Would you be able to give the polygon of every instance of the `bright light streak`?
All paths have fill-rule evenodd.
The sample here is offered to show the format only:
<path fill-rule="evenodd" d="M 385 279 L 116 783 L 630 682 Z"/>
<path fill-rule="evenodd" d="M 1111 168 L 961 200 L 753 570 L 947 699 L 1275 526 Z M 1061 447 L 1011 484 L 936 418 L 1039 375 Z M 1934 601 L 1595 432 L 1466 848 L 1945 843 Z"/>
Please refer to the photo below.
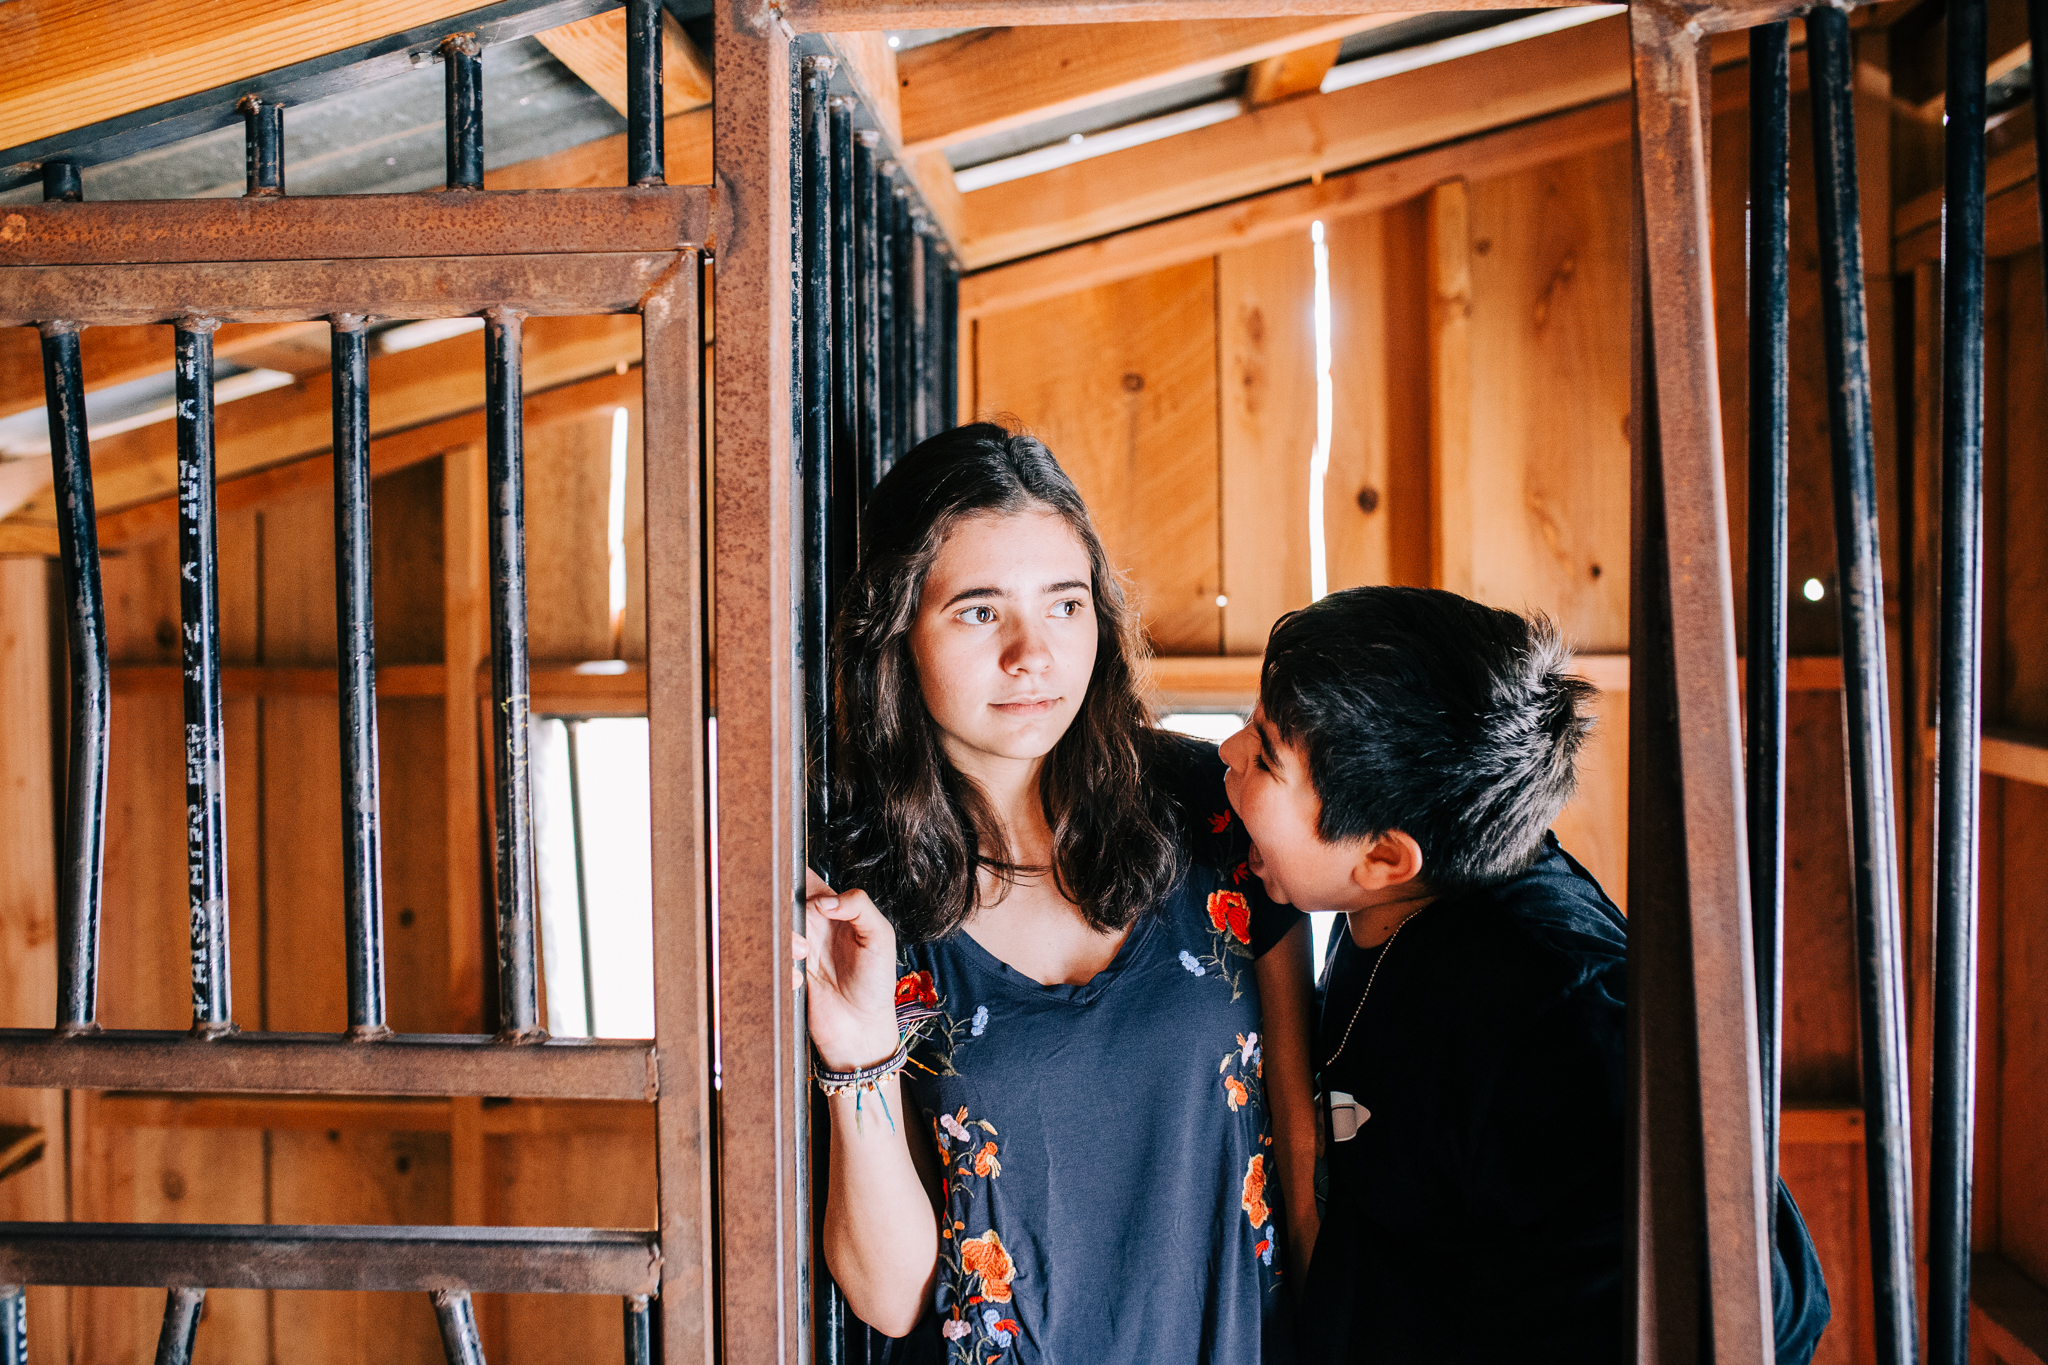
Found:
<path fill-rule="evenodd" d="M 1323 224 L 1317 220 L 1312 226 L 1311 236 L 1314 262 L 1314 289 L 1313 318 L 1316 358 L 1316 437 L 1309 464 L 1308 528 L 1311 600 L 1318 600 L 1329 591 L 1324 519 L 1324 491 L 1328 476 L 1333 428 L 1334 389 L 1331 376 L 1332 354 L 1332 330 L 1328 251 Z"/>
<path fill-rule="evenodd" d="M 622 638 L 624 613 L 626 606 L 626 567 L 624 541 L 629 415 L 625 407 L 614 409 L 612 427 L 608 519 L 609 612 L 615 652 Z"/>
<path fill-rule="evenodd" d="M 1818 578 L 1810 578 L 1805 581 L 1802 591 L 1805 598 L 1810 601 L 1815 602 L 1821 601 L 1824 595 L 1824 587 Z"/>

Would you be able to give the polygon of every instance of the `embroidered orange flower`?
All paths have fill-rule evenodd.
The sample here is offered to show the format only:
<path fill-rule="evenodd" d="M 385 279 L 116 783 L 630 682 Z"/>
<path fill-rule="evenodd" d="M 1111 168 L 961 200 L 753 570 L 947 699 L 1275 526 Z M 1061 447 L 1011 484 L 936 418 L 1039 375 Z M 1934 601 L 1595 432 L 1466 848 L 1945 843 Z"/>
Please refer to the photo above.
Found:
<path fill-rule="evenodd" d="M 990 1140 L 974 1156 L 974 1169 L 978 1176 L 1001 1175 L 1001 1167 L 997 1154 L 997 1144 Z"/>
<path fill-rule="evenodd" d="M 1010 1282 L 1014 1274 L 1014 1265 L 997 1232 L 992 1227 L 977 1238 L 963 1240 L 960 1247 L 962 1266 L 968 1273 L 978 1276 L 981 1282 L 981 1296 L 991 1302 L 1004 1303 L 1011 1301 L 1012 1294 Z"/>
<path fill-rule="evenodd" d="M 1240 885 L 1251 875 L 1248 864 L 1248 860 L 1239 863 L 1231 872 L 1232 885 Z"/>
<path fill-rule="evenodd" d="M 1225 1076 L 1224 1081 L 1229 1109 L 1234 1111 L 1248 1103 L 1248 1091 L 1240 1079 L 1234 1076 Z"/>
<path fill-rule="evenodd" d="M 1266 1182 L 1262 1153 L 1250 1158 L 1242 1189 L 1242 1206 L 1254 1228 L 1263 1227 L 1269 1220 L 1270 1210 L 1263 1196 Z"/>
<path fill-rule="evenodd" d="M 1231 934 L 1239 943 L 1248 945 L 1250 908 L 1246 897 L 1241 893 L 1233 891 L 1217 891 L 1211 893 L 1207 902 L 1208 915 L 1215 929 Z"/>
<path fill-rule="evenodd" d="M 909 1003 L 935 1007 L 938 1000 L 932 975 L 930 971 L 919 971 L 903 976 L 897 983 L 895 993 L 895 1003 L 899 1006 Z"/>
<path fill-rule="evenodd" d="M 1230 827 L 1232 819 L 1232 812 L 1226 810 L 1219 813 L 1212 814 L 1209 818 L 1210 827 L 1213 833 L 1220 834 Z"/>

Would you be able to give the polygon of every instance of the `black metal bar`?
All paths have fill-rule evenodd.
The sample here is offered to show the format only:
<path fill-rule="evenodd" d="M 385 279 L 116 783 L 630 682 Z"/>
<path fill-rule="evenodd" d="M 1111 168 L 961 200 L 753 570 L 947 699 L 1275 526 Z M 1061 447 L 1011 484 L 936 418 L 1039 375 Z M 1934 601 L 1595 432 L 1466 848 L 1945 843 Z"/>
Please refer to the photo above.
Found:
<path fill-rule="evenodd" d="M 486 406 L 495 762 L 499 1036 L 515 1040 L 545 1037 L 538 1015 L 538 987 L 535 948 L 535 890 L 531 816 L 529 667 L 523 505 L 523 399 L 521 359 L 522 316 L 510 310 L 494 309 L 486 317 Z"/>
<path fill-rule="evenodd" d="M 59 871 L 57 1028 L 69 1032 L 96 1030 L 97 968 L 108 773 L 109 689 L 106 636 L 79 336 L 74 325 L 59 322 L 42 327 L 44 382 L 53 460 L 53 480 L 65 601 L 70 680 L 70 738 L 62 864 Z"/>
<path fill-rule="evenodd" d="M 1854 137 L 1852 63 L 1847 17 L 1842 11 L 1816 7 L 1807 17 L 1821 257 L 1850 785 L 1854 902 L 1857 914 L 1865 1130 L 1877 1360 L 1886 1365 L 1904 1365 L 1917 1356 L 1916 1297 L 1901 948 L 1892 800 L 1892 777 L 1871 390 Z"/>
<path fill-rule="evenodd" d="M 914 445 L 930 434 L 932 409 L 929 359 L 933 294 L 925 218 L 921 211 L 912 210 L 906 244 L 909 257 L 912 300 L 909 343 L 906 358 L 911 429 L 908 444 Z"/>
<path fill-rule="evenodd" d="M 1750 147 L 1747 651 L 1747 826 L 1754 943 L 1766 1189 L 1776 1189 L 1780 1096 L 1786 691 L 1788 511 L 1790 46 L 1788 22 L 1756 26 L 1750 30 Z M 1774 1231 L 1777 1200 L 1768 1201 L 1767 1221 Z"/>
<path fill-rule="evenodd" d="M 892 182 L 892 197 L 890 251 L 887 264 L 893 288 L 894 302 L 891 318 L 894 329 L 893 343 L 888 354 L 893 440 L 885 455 L 890 466 L 914 443 L 914 398 L 911 387 L 909 359 L 914 344 L 915 300 L 911 261 L 912 231 L 908 188 L 900 182 Z"/>
<path fill-rule="evenodd" d="M 26 1308 L 27 1302 L 25 1287 L 17 1285 L 0 1285 L 0 1365 L 28 1365 Z"/>
<path fill-rule="evenodd" d="M 883 471 L 884 429 L 881 361 L 884 324 L 881 209 L 886 193 L 874 155 L 880 140 L 879 131 L 863 130 L 855 134 L 854 171 L 856 201 L 854 271 L 858 287 L 858 322 L 856 348 L 859 365 L 859 500 L 862 506 Z"/>
<path fill-rule="evenodd" d="M 662 0 L 626 0 L 627 94 L 629 185 L 656 186 L 665 184 Z"/>
<path fill-rule="evenodd" d="M 212 319 L 183 319 L 175 329 L 176 435 L 178 451 L 180 583 L 187 817 L 186 822 L 194 1032 L 208 1035 L 232 1030 L 225 831 L 224 724 L 220 682 L 219 611 L 215 509 L 215 459 Z"/>
<path fill-rule="evenodd" d="M 898 387 L 897 350 L 902 315 L 897 295 L 898 273 L 895 267 L 898 201 L 894 176 L 895 162 L 891 160 L 878 165 L 876 183 L 878 366 L 877 374 L 880 445 L 875 476 L 878 481 L 900 454 L 903 426 Z"/>
<path fill-rule="evenodd" d="M 856 354 L 860 313 L 855 228 L 855 166 L 851 98 L 840 96 L 829 99 L 831 148 L 831 239 L 833 290 L 833 384 L 832 459 L 833 479 L 829 581 L 833 586 L 833 603 L 828 609 L 828 620 L 836 619 L 837 585 L 850 576 L 857 559 L 857 521 L 861 503 L 860 466 L 860 361 Z"/>
<path fill-rule="evenodd" d="M 1933 966 L 1933 1067 L 1929 1210 L 1929 1356 L 1934 1365 L 1966 1365 L 1968 1358 L 1976 1011 L 1977 867 L 1982 577 L 1986 13 L 1984 0 L 1948 0 L 1942 347 L 1942 498 L 1938 728 L 1934 818 L 1936 854 Z"/>
<path fill-rule="evenodd" d="M 246 197 L 273 197 L 284 195 L 282 132 L 284 105 L 276 103 L 266 103 L 260 96 L 248 95 L 237 104 L 245 119 Z"/>
<path fill-rule="evenodd" d="M 625 1365 L 653 1365 L 653 1318 L 649 1296 L 642 1294 L 624 1296 L 623 1303 L 624 1350 Z"/>
<path fill-rule="evenodd" d="M 481 49 L 473 34 L 454 34 L 442 41 L 439 49 L 445 65 L 445 93 L 446 185 L 449 190 L 483 188 L 483 139 Z"/>
<path fill-rule="evenodd" d="M 168 1290 L 161 1330 L 154 1359 L 156 1365 L 190 1365 L 206 1294 L 206 1288 L 174 1287 Z"/>
<path fill-rule="evenodd" d="M 959 322 L 959 272 L 949 260 L 943 267 L 941 370 L 941 429 L 948 429 L 965 419 L 958 409 L 960 349 Z"/>
<path fill-rule="evenodd" d="M 581 791 L 578 733 L 580 722 L 572 719 L 564 722 L 570 796 L 570 817 L 574 849 L 581 970 L 581 986 L 584 1003 L 584 1032 L 587 1037 L 596 1035 L 593 956 L 590 929 L 590 913 Z"/>
<path fill-rule="evenodd" d="M 381 876 L 381 825 L 375 671 L 366 319 L 360 314 L 336 314 L 332 319 L 331 354 L 335 536 L 343 833 L 343 880 L 350 1035 L 373 1038 L 387 1034 Z"/>
<path fill-rule="evenodd" d="M 661 1262 L 658 1236 L 652 1231 L 538 1227 L 0 1222 L 0 1279 L 26 1285 L 174 1287 L 197 1279 L 214 1288 L 303 1289 L 609 1294 L 656 1293 Z"/>
<path fill-rule="evenodd" d="M 835 61 L 814 55 L 803 60 L 801 259 L 802 304 L 800 360 L 804 538 L 804 600 L 800 647 L 805 689 L 806 732 L 810 760 L 807 851 L 812 865 L 829 878 L 830 685 L 826 660 L 830 597 L 831 407 L 834 351 L 831 325 L 834 295 L 832 274 L 831 115 L 826 102 Z"/>
<path fill-rule="evenodd" d="M 45 202 L 81 202 L 84 198 L 79 166 L 67 161 L 52 161 L 42 166 L 42 174 Z"/>
<path fill-rule="evenodd" d="M 449 1365 L 486 1365 L 470 1293 L 463 1290 L 436 1289 L 431 1294 L 443 1345 L 445 1358 Z"/>

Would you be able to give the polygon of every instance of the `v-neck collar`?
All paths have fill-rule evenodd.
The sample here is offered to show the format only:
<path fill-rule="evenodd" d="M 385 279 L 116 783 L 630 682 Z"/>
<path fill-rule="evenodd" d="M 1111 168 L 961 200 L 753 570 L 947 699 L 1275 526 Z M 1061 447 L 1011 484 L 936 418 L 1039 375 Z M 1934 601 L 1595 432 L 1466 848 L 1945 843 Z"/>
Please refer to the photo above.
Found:
<path fill-rule="evenodd" d="M 1063 983 L 1048 985 L 1006 963 L 977 941 L 963 927 L 950 936 L 969 964 L 1013 989 L 1052 1002 L 1080 1005 L 1092 1004 L 1129 968 L 1153 930 L 1160 915 L 1149 913 L 1142 916 L 1126 936 L 1109 963 L 1084 983 Z"/>

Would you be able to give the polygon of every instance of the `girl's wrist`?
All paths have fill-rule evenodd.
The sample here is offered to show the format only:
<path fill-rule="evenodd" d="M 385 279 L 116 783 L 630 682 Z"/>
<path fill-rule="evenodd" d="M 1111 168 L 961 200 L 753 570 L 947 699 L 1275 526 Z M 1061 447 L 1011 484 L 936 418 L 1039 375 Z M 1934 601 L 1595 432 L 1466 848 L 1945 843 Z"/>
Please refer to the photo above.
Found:
<path fill-rule="evenodd" d="M 827 1071 L 848 1072 L 874 1067 L 888 1060 L 895 1052 L 901 1040 L 901 1034 L 892 1015 L 887 1024 L 863 1030 L 859 1037 L 842 1041 L 836 1040 L 829 1046 L 815 1039 L 813 1043 L 820 1062 Z"/>

